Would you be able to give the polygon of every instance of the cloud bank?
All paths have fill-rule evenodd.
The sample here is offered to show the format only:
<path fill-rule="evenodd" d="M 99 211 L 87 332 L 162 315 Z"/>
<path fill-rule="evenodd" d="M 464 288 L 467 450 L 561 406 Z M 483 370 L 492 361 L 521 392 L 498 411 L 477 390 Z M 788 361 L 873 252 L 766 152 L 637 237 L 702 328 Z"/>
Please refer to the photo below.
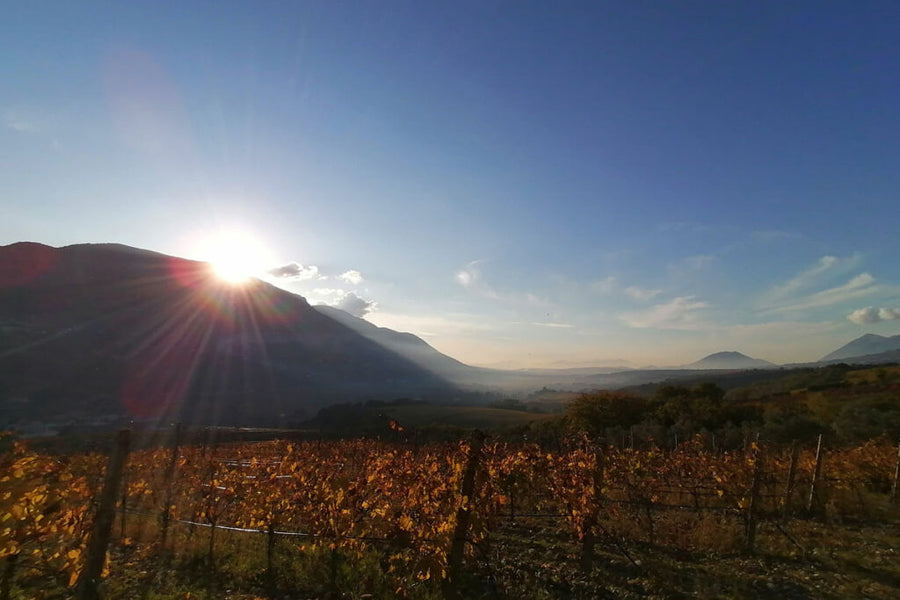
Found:
<path fill-rule="evenodd" d="M 881 321 L 894 320 L 900 319 L 900 308 L 894 308 L 874 307 L 871 306 L 855 310 L 847 315 L 847 319 L 855 323 L 860 325 L 877 323 Z"/>

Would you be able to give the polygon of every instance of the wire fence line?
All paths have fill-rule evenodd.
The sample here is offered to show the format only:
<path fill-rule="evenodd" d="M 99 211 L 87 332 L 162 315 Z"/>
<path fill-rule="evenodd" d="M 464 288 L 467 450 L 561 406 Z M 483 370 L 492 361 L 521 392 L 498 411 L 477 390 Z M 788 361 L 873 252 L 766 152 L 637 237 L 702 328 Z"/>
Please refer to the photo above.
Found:
<path fill-rule="evenodd" d="M 835 449 L 834 476 L 819 444 L 814 458 L 794 451 L 790 462 L 763 447 L 727 455 L 678 450 L 652 453 L 578 446 L 553 454 L 534 448 L 495 445 L 483 450 L 474 443 L 437 445 L 426 450 L 370 441 L 327 445 L 316 450 L 306 445 L 277 459 L 274 452 L 286 449 L 282 443 L 209 454 L 208 449 L 172 447 L 129 455 L 127 445 L 117 449 L 120 471 L 114 480 L 111 466 L 104 475 L 101 461 L 86 462 L 82 475 L 93 483 L 94 538 L 108 537 L 114 512 L 121 514 L 121 537 L 126 538 L 126 515 L 160 520 L 160 532 L 169 524 L 210 529 L 210 558 L 216 529 L 242 535 L 262 534 L 274 538 L 349 542 L 345 547 L 363 549 L 369 544 L 414 549 L 437 554 L 445 567 L 461 568 L 463 548 L 485 543 L 506 523 L 530 519 L 565 521 L 588 557 L 598 536 L 608 539 L 647 526 L 653 539 L 654 518 L 660 514 L 718 514 L 724 518 L 709 521 L 710 526 L 743 522 L 747 547 L 753 549 L 757 523 L 771 523 L 776 531 L 803 548 L 785 527 L 796 516 L 822 516 L 825 512 L 810 510 L 832 493 L 845 494 L 844 503 L 857 502 L 856 514 L 867 515 L 860 489 L 885 496 L 888 489 L 896 490 L 898 471 L 883 447 L 876 465 L 861 465 L 860 476 L 847 476 L 849 462 L 840 463 Z M 444 505 L 425 509 L 408 498 L 429 497 L 422 488 L 452 474 L 453 482 L 431 501 Z M 336 494 L 328 497 L 341 522 L 329 524 L 317 507 L 317 490 Z M 274 494 L 287 494 L 271 504 L 294 515 L 269 514 L 260 518 L 256 498 L 266 507 L 269 481 Z M 374 500 L 381 503 L 378 511 L 365 504 Z M 394 483 L 396 489 L 387 497 L 384 488 Z M 665 520 L 674 524 L 686 522 L 679 517 Z M 402 519 L 421 519 L 419 524 L 404 523 Z M 394 473 L 399 464 L 412 470 Z M 94 565 L 101 554 L 91 553 Z M 416 479 L 428 471 L 430 479 Z M 166 548 L 164 532 L 159 547 Z M 249 458 L 258 449 L 261 458 Z M 628 472 L 633 464 L 644 465 Z"/>
<path fill-rule="evenodd" d="M 767 471 L 759 469 L 746 489 L 724 489 L 711 483 L 698 483 L 696 478 L 685 478 L 680 481 L 667 480 L 667 485 L 657 485 L 645 493 L 652 493 L 654 498 L 658 496 L 681 498 L 688 496 L 693 503 L 665 502 L 650 498 L 631 499 L 627 497 L 641 488 L 635 485 L 613 488 L 605 488 L 603 496 L 597 498 L 597 505 L 632 507 L 648 511 L 684 511 L 742 515 L 747 519 L 751 511 L 749 504 L 753 504 L 754 519 L 770 519 L 786 515 L 790 508 L 789 504 L 805 494 L 797 484 L 794 489 L 780 490 L 799 482 L 791 481 L 779 471 Z M 225 525 L 214 525 L 180 518 L 179 523 L 249 533 L 268 533 L 272 535 L 387 542 L 398 538 L 368 536 L 318 534 L 300 531 L 276 531 Z M 490 519 L 511 520 L 518 518 L 563 519 L 572 518 L 572 510 L 516 512 L 513 508 L 508 514 L 498 510 L 489 515 Z M 249 468 L 253 467 L 266 468 L 285 464 L 282 460 L 247 459 L 242 457 L 217 457 L 214 462 L 227 467 Z M 821 487 L 838 483 L 858 483 L 858 479 L 820 476 L 816 483 Z M 271 480 L 292 479 L 293 475 L 271 474 L 267 476 L 245 475 L 246 480 L 267 479 Z M 549 493 L 533 490 L 526 504 L 534 505 L 536 498 L 553 496 Z M 203 485 L 225 491 L 227 486 Z M 768 503 L 768 508 L 763 510 L 762 502 Z M 434 542 L 430 539 L 420 539 L 424 542 Z M 181 455 L 181 460 L 188 460 L 187 456 Z M 753 497 L 748 503 L 748 495 Z M 668 454 L 675 455 L 677 450 Z"/>

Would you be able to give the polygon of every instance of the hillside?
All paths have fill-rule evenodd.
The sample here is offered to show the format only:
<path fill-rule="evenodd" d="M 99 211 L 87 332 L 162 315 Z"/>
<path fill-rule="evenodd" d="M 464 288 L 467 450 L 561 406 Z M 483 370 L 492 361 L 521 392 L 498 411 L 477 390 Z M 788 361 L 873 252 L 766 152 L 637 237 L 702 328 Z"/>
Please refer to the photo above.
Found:
<path fill-rule="evenodd" d="M 469 366 L 436 350 L 419 337 L 411 334 L 377 326 L 364 319 L 356 317 L 340 309 L 325 305 L 315 305 L 314 309 L 324 315 L 344 325 L 368 339 L 416 364 L 421 367 L 444 378 L 460 383 L 478 380 L 481 373 L 489 371 Z"/>
<path fill-rule="evenodd" d="M 8 423 L 51 418 L 56 422 L 96 422 L 98 418 L 175 419 L 208 424 L 276 424 L 313 415 L 321 407 L 339 401 L 407 397 L 450 398 L 457 392 L 448 382 L 311 308 L 303 298 L 256 280 L 235 287 L 218 279 L 207 264 L 114 244 L 79 245 L 56 248 L 30 242 L 0 247 L 0 419 Z"/>

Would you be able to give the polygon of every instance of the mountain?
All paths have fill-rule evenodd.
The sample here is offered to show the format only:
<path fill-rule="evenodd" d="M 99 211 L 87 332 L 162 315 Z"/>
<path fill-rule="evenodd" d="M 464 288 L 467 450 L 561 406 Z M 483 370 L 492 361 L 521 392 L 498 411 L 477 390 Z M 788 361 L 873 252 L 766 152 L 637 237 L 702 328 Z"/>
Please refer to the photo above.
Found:
<path fill-rule="evenodd" d="M 711 354 L 693 363 L 686 365 L 681 368 L 695 370 L 708 370 L 729 369 L 736 370 L 759 369 L 766 369 L 777 368 L 777 365 L 767 361 L 750 357 L 735 351 L 725 351 Z"/>
<path fill-rule="evenodd" d="M 336 402 L 412 397 L 432 399 L 451 398 L 458 390 L 442 378 L 312 308 L 305 299 L 258 280 L 235 286 L 216 277 L 208 264 L 115 244 L 84 244 L 58 248 L 27 242 L 0 247 L 0 425 L 30 420 L 93 421 L 100 417 L 170 420 L 223 425 L 281 424 L 311 416 L 321 407 Z"/>
<path fill-rule="evenodd" d="M 900 335 L 889 337 L 873 334 L 866 334 L 848 343 L 820 359 L 820 362 L 825 362 L 844 361 L 879 354 L 892 352 L 900 350 Z M 867 362 L 863 361 L 853 360 L 852 362 Z M 886 360 L 880 362 L 889 362 Z"/>

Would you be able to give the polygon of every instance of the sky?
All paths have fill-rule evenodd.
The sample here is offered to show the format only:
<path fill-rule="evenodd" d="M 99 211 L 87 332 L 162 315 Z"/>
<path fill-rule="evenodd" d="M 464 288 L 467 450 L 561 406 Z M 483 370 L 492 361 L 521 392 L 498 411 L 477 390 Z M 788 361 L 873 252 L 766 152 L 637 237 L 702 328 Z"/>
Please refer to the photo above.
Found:
<path fill-rule="evenodd" d="M 26 240 L 57 246 L 90 242 L 117 242 L 189 258 L 235 262 L 308 300 L 338 306 L 381 326 L 418 334 L 439 350 L 470 364 L 515 368 L 687 364 L 715 351 L 734 350 L 779 363 L 813 361 L 864 333 L 900 335 L 900 270 L 897 235 L 900 230 L 900 4 L 893 2 L 568 2 L 336 2 L 35 2 L 6 3 L 0 34 L 0 245 Z"/>

